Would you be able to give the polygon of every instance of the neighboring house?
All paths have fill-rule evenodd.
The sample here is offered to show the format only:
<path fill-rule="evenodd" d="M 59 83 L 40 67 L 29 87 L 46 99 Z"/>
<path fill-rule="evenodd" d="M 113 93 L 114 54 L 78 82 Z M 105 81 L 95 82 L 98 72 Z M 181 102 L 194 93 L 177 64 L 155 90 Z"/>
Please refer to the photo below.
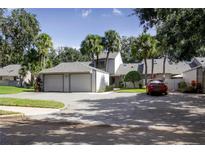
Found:
<path fill-rule="evenodd" d="M 40 72 L 40 77 L 42 81 L 43 85 L 42 86 L 43 91 L 50 92 L 99 92 L 105 90 L 106 86 L 110 85 L 109 84 L 109 73 L 106 72 L 99 69 L 97 69 L 88 65 L 88 63 L 80 62 L 69 62 L 67 63 L 62 63 L 52 68 L 47 69 Z"/>
<path fill-rule="evenodd" d="M 191 68 L 189 64 L 190 63 L 184 62 L 179 62 L 177 63 L 171 62 L 167 60 L 165 64 L 165 79 L 171 79 L 178 75 L 180 75 L 185 71 Z M 152 78 L 157 79 L 163 79 L 163 60 L 165 59 L 161 58 L 159 59 L 154 59 L 154 73 L 153 71 L 154 77 Z M 147 66 L 148 79 L 151 79 L 151 71 L 152 61 L 153 60 L 149 59 L 147 61 Z M 143 67 L 143 74 L 145 74 L 145 70 L 143 66 L 142 69 Z M 142 64 L 144 67 L 144 62 Z"/>
<path fill-rule="evenodd" d="M 205 93 L 205 57 L 195 57 L 190 64 L 190 65 L 192 68 L 187 70 L 183 72 L 183 78 L 185 81 L 186 82 L 190 85 L 193 80 L 202 85 L 203 92 Z"/>
<path fill-rule="evenodd" d="M 19 70 L 21 69 L 21 65 L 15 64 L 11 64 L 13 65 L 9 65 L 2 68 L 0 68 L 0 85 L 9 86 L 20 86 L 20 79 Z M 31 74 L 29 71 L 26 76 L 26 78 L 25 76 L 22 83 L 24 84 L 27 83 L 31 80 Z"/>
<path fill-rule="evenodd" d="M 140 63 L 123 63 L 122 58 L 120 52 L 116 52 L 114 53 L 110 53 L 109 57 L 108 70 L 109 74 L 110 72 L 110 84 L 119 87 L 122 82 L 126 74 L 131 71 L 137 71 L 141 73 L 141 74 L 145 74 L 144 60 Z M 182 72 L 183 72 L 191 68 L 188 62 L 180 62 L 176 63 L 170 62 L 167 59 L 165 66 L 166 67 L 165 72 L 165 80 L 170 90 L 174 90 L 177 89 L 177 86 L 180 81 L 182 81 Z M 163 58 L 159 58 L 161 59 L 155 59 L 154 62 L 154 77 L 153 79 L 163 79 Z M 101 69 L 105 70 L 105 62 L 106 54 L 104 53 L 99 56 L 99 69 Z M 147 73 L 148 71 L 148 80 L 150 80 L 151 78 L 151 59 L 148 59 L 147 62 L 148 68 Z M 126 86 L 131 87 L 127 84 L 126 82 Z"/>
<path fill-rule="evenodd" d="M 187 70 L 191 68 L 188 62 L 184 62 L 184 61 L 176 63 L 172 62 L 171 63 L 168 59 L 165 64 L 165 83 L 168 85 L 168 89 L 172 91 L 174 91 L 178 89 L 178 83 L 182 81 L 183 81 L 182 73 Z M 153 79 L 158 79 L 162 80 L 163 78 L 163 62 L 164 58 L 160 58 L 158 59 L 154 59 L 154 72 Z M 152 79 L 151 78 L 151 71 L 152 61 L 153 60 L 149 59 L 147 61 L 148 68 L 147 73 L 148 71 L 148 80 Z M 145 71 L 144 67 L 144 61 L 142 64 L 143 72 L 144 75 Z"/>

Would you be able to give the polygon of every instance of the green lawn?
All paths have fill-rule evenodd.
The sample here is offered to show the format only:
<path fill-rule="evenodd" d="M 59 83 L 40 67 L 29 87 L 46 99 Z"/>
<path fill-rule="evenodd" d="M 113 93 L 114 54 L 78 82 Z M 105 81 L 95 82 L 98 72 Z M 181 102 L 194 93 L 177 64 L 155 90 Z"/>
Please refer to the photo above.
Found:
<path fill-rule="evenodd" d="M 60 108 L 64 107 L 64 104 L 60 102 L 55 101 L 43 100 L 37 100 L 25 99 L 9 98 L 0 98 L 0 106 L 15 106 L 28 107 L 32 107 L 47 108 Z"/>
<path fill-rule="evenodd" d="M 123 88 L 119 90 L 114 91 L 116 92 L 123 93 L 145 93 L 146 91 L 146 89 L 129 89 Z"/>
<path fill-rule="evenodd" d="M 14 94 L 24 92 L 31 92 L 35 90 L 32 89 L 22 88 L 10 86 L 0 86 L 0 94 Z"/>
<path fill-rule="evenodd" d="M 18 112 L 14 112 L 10 111 L 0 110 L 0 117 L 2 115 L 6 115 L 19 114 Z"/>

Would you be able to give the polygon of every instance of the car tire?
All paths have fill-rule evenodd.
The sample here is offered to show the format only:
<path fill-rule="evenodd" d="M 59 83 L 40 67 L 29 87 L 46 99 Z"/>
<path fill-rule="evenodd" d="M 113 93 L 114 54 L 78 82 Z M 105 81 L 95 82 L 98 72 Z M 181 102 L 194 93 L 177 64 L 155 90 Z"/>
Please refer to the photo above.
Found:
<path fill-rule="evenodd" d="M 166 93 L 165 91 L 165 95 L 168 95 L 167 91 Z"/>

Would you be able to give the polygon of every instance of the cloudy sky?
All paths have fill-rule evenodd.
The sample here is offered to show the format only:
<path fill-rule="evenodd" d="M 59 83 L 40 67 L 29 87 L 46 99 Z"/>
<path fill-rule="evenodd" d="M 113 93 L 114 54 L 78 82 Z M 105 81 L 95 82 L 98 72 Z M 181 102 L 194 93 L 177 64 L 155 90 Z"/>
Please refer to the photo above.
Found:
<path fill-rule="evenodd" d="M 139 24 L 139 19 L 135 16 L 130 16 L 132 9 L 118 9 L 112 8 L 114 9 L 28 9 L 26 10 L 36 15 L 41 27 L 42 32 L 48 33 L 52 38 L 54 43 L 54 47 L 65 46 L 74 47 L 79 48 L 81 41 L 85 38 L 87 34 L 94 34 L 103 35 L 106 30 L 113 29 L 117 31 L 121 36 L 138 36 L 142 32 L 142 28 Z M 156 33 L 153 29 L 149 32 L 153 35 Z"/>

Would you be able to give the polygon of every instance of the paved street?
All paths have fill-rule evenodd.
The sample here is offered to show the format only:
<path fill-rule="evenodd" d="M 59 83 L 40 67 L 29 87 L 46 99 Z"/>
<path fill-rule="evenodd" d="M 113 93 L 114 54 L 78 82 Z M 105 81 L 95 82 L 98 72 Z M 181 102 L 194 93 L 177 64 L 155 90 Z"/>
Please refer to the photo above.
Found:
<path fill-rule="evenodd" d="M 37 99 L 49 99 L 61 101 L 65 103 L 67 108 L 61 112 L 42 116 L 32 116 L 33 120 L 21 122 L 8 123 L 2 122 L 0 127 L 1 133 L 1 139 L 0 144 L 205 144 L 205 95 L 184 94 L 172 93 L 166 96 L 148 96 L 145 94 L 136 94 L 114 93 L 99 94 L 73 93 L 69 94 L 63 93 L 22 93 L 20 94 L 12 95 L 12 97 Z M 69 122 L 81 122 L 84 124 L 73 124 Z"/>

